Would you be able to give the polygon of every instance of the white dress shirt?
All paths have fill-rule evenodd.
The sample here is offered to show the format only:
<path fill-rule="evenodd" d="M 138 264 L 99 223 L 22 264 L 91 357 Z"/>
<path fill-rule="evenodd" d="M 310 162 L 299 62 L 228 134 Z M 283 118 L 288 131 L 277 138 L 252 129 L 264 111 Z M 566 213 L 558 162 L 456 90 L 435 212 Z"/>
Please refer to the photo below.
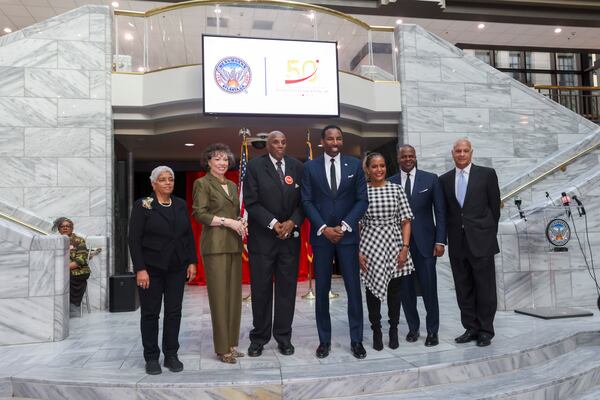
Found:
<path fill-rule="evenodd" d="M 408 175 L 409 173 L 411 177 L 411 193 L 413 193 L 416 171 L 416 167 L 413 167 L 413 169 L 407 173 L 401 170 L 401 185 L 403 189 L 405 188 Z"/>
<path fill-rule="evenodd" d="M 276 171 L 277 171 L 277 164 L 278 160 L 276 159 L 269 153 L 268 155 L 270 159 L 273 164 Z M 268 228 L 272 230 L 274 227 L 274 225 L 279 221 L 275 218 L 273 218 L 270 223 L 269 222 Z M 284 175 L 285 177 L 285 159 L 283 158 L 279 161 L 281 161 L 281 167 Z"/>
<path fill-rule="evenodd" d="M 330 173 L 331 165 L 331 161 L 333 158 L 335 168 L 337 189 L 339 187 L 341 180 L 341 155 L 339 152 L 334 158 L 325 153 L 324 156 L 325 161 L 324 164 L 327 181 L 331 189 L 331 178 Z M 341 225 L 347 232 L 352 232 L 352 228 L 344 221 L 341 221 Z M 327 225 L 322 225 L 317 232 L 317 235 L 320 236 Z"/>

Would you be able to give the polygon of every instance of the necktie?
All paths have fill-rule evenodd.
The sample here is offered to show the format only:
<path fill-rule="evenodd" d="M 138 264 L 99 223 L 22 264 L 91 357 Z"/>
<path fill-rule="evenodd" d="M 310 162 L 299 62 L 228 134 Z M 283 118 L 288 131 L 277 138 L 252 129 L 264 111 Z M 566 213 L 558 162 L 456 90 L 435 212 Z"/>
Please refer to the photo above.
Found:
<path fill-rule="evenodd" d="M 406 183 L 405 181 L 405 186 L 404 190 L 408 200 L 412 199 L 411 198 L 412 193 L 411 192 L 411 182 L 410 173 L 408 173 L 407 176 Z"/>
<path fill-rule="evenodd" d="M 456 197 L 461 207 L 463 206 L 465 198 L 467 185 L 464 170 L 460 171 L 458 179 Z"/>
<path fill-rule="evenodd" d="M 334 196 L 337 194 L 337 181 L 335 163 L 335 159 L 331 157 L 330 174 L 331 191 Z"/>
<path fill-rule="evenodd" d="M 279 177 L 279 179 L 282 185 L 284 184 L 284 173 L 282 169 L 282 163 L 280 160 L 276 162 L 277 168 L 277 173 Z"/>

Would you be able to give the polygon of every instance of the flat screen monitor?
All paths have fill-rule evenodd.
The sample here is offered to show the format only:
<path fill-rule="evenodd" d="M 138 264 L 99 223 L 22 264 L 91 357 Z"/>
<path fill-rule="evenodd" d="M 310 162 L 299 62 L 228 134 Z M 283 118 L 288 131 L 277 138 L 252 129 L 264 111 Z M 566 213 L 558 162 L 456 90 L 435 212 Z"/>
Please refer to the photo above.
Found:
<path fill-rule="evenodd" d="M 262 115 L 339 117 L 339 104 L 337 42 L 306 41 L 265 39 L 203 35 L 203 85 L 204 113 L 210 115 Z"/>

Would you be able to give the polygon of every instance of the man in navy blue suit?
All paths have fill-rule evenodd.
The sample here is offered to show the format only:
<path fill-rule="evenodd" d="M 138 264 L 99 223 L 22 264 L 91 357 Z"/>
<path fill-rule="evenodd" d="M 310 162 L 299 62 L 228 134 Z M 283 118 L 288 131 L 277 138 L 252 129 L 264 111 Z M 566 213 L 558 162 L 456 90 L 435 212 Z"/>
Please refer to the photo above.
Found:
<path fill-rule="evenodd" d="M 329 354 L 331 343 L 331 324 L 328 295 L 331 287 L 332 263 L 336 254 L 348 298 L 348 315 L 352 354 L 359 359 L 366 357 L 366 352 L 362 344 L 363 332 L 363 315 L 358 256 L 358 246 L 359 242 L 358 223 L 368 207 L 367 187 L 361 164 L 358 159 L 340 154 L 343 146 L 342 130 L 333 124 L 322 129 L 321 142 L 325 154 L 305 164 L 301 188 L 302 204 L 311 223 L 310 243 L 313 247 L 316 290 L 316 320 L 320 343 L 316 351 L 317 358 L 326 358 Z"/>
<path fill-rule="evenodd" d="M 437 290 L 436 259 L 444 254 L 446 239 L 446 210 L 443 190 L 435 174 L 417 169 L 416 151 L 411 145 L 405 144 L 398 149 L 398 162 L 402 171 L 391 177 L 388 181 L 401 185 L 405 190 L 414 218 L 411 228 L 410 252 L 415 268 L 416 278 L 420 286 L 427 315 L 426 320 L 427 335 L 424 346 L 435 346 L 439 344 L 438 334 L 439 326 L 439 310 Z M 409 328 L 406 340 L 414 343 L 420 335 L 419 331 L 420 321 L 417 309 L 417 301 L 414 287 L 413 274 L 406 277 L 404 284 L 400 289 L 401 293 L 401 301 Z"/>

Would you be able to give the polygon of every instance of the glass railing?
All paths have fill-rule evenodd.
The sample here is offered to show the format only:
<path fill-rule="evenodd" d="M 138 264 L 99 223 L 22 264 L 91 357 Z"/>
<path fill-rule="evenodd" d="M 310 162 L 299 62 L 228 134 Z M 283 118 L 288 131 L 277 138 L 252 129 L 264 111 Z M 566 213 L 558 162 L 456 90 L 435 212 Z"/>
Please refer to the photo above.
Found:
<path fill-rule="evenodd" d="M 202 34 L 248 37 L 304 40 L 335 41 L 338 45 L 338 64 L 339 70 L 377 81 L 397 81 L 397 73 L 393 27 L 371 26 L 356 18 L 324 7 L 283 0 L 227 1 L 198 0 L 161 7 L 144 12 L 115 10 L 115 19 L 113 72 L 142 73 L 181 66 L 202 64 Z"/>

